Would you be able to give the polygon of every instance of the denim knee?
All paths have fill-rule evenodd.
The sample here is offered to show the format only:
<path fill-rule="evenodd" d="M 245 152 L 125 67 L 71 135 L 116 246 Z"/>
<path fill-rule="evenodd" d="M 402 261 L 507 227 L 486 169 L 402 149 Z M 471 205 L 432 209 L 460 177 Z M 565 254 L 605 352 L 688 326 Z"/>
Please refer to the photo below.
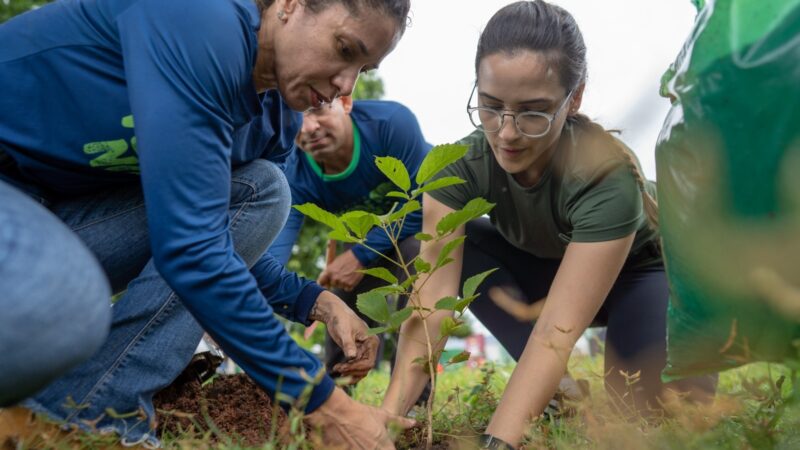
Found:
<path fill-rule="evenodd" d="M 288 216 L 291 203 L 291 193 L 284 172 L 275 164 L 265 160 L 256 160 L 236 169 L 232 174 L 231 203 L 232 230 L 237 253 L 250 265 L 254 264 L 263 254 L 283 227 Z"/>
<path fill-rule="evenodd" d="M 73 233 L 48 211 L 18 191 L 3 185 L 0 189 L 0 256 L 0 287 L 3 293 L 0 297 L 0 353 L 4 360 L 4 368 L 0 373 L 0 405 L 7 405 L 23 399 L 92 355 L 104 341 L 110 325 L 110 288 L 101 268 L 93 256 Z"/>

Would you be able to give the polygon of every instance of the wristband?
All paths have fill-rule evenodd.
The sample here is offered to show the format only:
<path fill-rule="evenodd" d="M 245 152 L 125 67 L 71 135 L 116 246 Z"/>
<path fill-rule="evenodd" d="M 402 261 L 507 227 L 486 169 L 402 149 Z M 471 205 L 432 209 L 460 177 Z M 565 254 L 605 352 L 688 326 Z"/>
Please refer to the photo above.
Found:
<path fill-rule="evenodd" d="M 483 434 L 480 438 L 479 443 L 481 449 L 494 450 L 516 450 L 516 448 L 510 444 L 490 434 Z"/>

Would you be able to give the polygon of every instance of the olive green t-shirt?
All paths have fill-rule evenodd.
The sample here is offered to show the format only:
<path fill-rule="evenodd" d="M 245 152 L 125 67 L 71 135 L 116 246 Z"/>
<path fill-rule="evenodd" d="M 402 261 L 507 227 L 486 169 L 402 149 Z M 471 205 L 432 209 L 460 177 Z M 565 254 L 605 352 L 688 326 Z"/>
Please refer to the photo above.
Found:
<path fill-rule="evenodd" d="M 440 172 L 436 177 L 457 176 L 467 181 L 463 184 L 456 185 L 430 192 L 433 198 L 454 209 L 459 209 L 472 199 L 482 197 L 496 205 L 490 213 L 490 220 L 504 238 L 515 246 L 540 258 L 561 259 L 569 242 L 595 242 L 615 240 L 636 232 L 636 237 L 625 266 L 638 268 L 661 264 L 657 232 L 650 228 L 644 215 L 641 193 L 630 166 L 619 148 L 602 139 L 589 139 L 587 134 L 568 124 L 548 167 L 534 186 L 524 187 L 499 166 L 483 133 L 477 131 L 458 142 L 470 146 L 466 156 Z M 647 181 L 647 190 L 655 196 L 655 183 Z"/>

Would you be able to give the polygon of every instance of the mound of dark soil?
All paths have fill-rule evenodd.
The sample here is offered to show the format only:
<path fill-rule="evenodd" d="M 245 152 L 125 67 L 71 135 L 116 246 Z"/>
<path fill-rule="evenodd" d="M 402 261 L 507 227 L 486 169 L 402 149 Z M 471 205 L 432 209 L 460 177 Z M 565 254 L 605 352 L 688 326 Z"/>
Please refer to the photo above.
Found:
<path fill-rule="evenodd" d="M 273 420 L 276 420 L 276 430 L 280 431 L 287 417 L 281 408 L 274 408 L 270 399 L 246 374 L 226 375 L 219 375 L 204 385 L 191 366 L 171 385 L 157 394 L 153 400 L 158 413 L 159 427 L 162 436 L 166 434 L 177 435 L 193 430 L 199 433 L 211 432 L 212 439 L 218 442 L 227 438 L 251 446 L 260 446 L 270 438 Z"/>

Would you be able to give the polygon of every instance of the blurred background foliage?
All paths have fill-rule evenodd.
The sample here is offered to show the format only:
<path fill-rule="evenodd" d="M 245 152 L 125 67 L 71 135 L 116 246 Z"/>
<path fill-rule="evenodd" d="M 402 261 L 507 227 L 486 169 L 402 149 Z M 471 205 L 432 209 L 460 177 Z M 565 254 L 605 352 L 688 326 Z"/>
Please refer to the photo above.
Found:
<path fill-rule="evenodd" d="M 48 3 L 52 0 L 0 0 L 0 23 L 4 22 L 14 16 Z"/>

